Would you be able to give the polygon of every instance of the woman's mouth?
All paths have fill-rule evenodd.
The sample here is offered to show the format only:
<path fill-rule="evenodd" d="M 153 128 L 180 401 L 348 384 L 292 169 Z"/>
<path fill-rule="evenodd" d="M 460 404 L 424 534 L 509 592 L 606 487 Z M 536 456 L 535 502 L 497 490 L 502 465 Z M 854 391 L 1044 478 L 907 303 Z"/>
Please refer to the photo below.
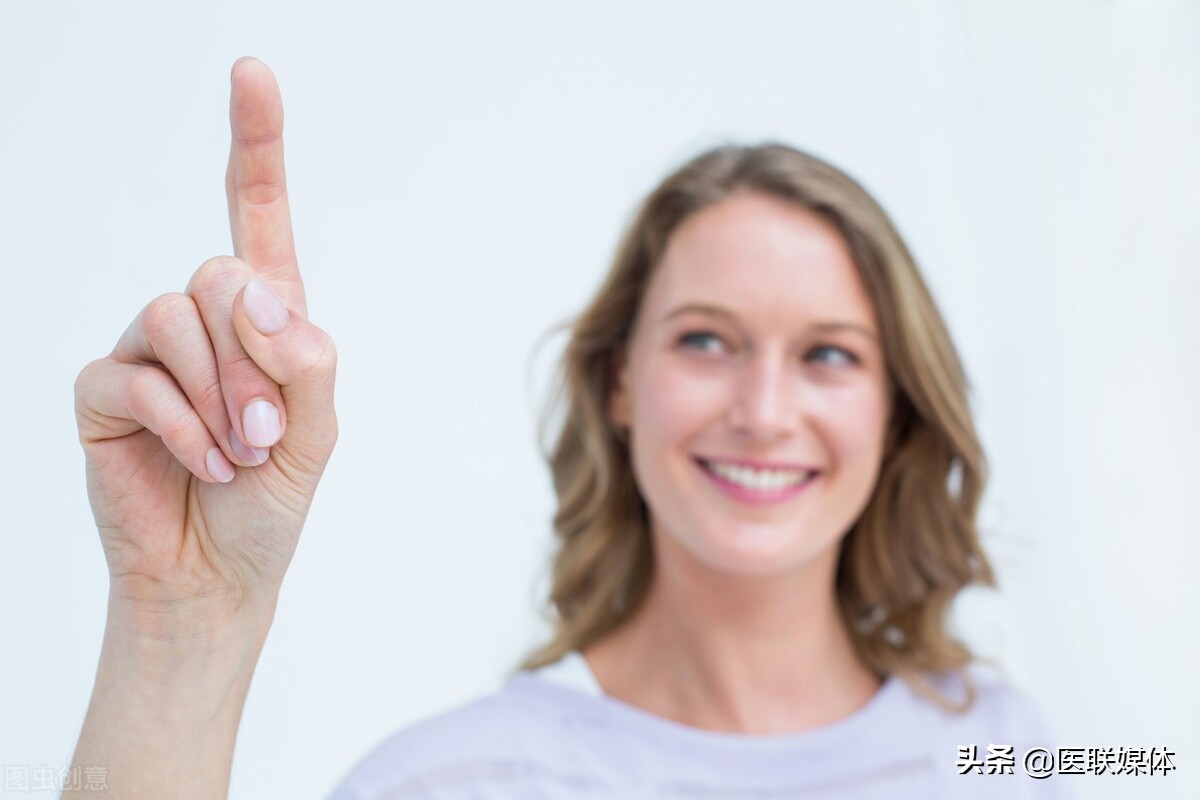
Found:
<path fill-rule="evenodd" d="M 725 493 L 741 501 L 755 503 L 771 503 L 784 501 L 800 493 L 820 475 L 819 471 L 812 469 L 759 469 L 739 464 L 695 458 L 695 461 L 702 471 Z"/>

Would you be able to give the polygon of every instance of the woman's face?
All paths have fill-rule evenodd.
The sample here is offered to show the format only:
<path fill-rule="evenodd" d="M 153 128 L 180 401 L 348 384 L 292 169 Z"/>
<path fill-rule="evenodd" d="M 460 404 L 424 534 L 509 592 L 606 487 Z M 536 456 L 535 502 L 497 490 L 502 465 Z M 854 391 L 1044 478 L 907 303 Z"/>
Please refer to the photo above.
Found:
<path fill-rule="evenodd" d="M 863 287 L 846 244 L 831 223 L 798 206 L 760 194 L 742 192 L 692 215 L 675 231 L 646 291 L 609 407 L 612 422 L 629 430 L 634 473 L 649 510 L 658 558 L 684 558 L 714 570 L 748 576 L 833 573 L 840 539 L 860 514 L 872 493 L 884 449 L 889 411 L 886 370 L 871 299 Z"/>

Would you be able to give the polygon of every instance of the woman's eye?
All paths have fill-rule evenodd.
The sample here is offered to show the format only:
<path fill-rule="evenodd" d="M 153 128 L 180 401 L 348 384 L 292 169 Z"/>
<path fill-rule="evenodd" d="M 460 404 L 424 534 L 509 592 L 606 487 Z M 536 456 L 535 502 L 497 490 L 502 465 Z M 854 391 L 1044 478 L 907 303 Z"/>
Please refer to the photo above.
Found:
<path fill-rule="evenodd" d="M 723 340 L 715 334 L 705 331 L 698 331 L 685 334 L 680 338 L 680 344 L 693 349 L 698 349 L 707 352 L 720 352 L 724 344 Z"/>
<path fill-rule="evenodd" d="M 826 345 L 822 345 L 812 349 L 808 356 L 810 360 L 815 360 L 821 363 L 832 364 L 843 364 L 854 365 L 859 363 L 859 359 L 854 354 L 849 351 L 839 347 Z"/>

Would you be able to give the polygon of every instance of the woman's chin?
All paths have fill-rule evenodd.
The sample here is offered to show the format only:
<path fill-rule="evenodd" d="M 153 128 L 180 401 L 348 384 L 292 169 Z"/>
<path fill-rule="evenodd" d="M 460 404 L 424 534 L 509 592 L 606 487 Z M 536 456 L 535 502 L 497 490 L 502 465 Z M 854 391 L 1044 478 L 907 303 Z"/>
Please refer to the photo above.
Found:
<path fill-rule="evenodd" d="M 745 528 L 732 535 L 727 530 L 720 537 L 701 542 L 695 542 L 686 548 L 692 558 L 709 571 L 735 577 L 759 579 L 810 575 L 815 570 L 831 569 L 837 564 L 837 543 L 827 547 L 814 547 L 814 543 L 797 540 L 795 536 L 781 536 L 779 530 L 764 526 L 760 528 Z"/>

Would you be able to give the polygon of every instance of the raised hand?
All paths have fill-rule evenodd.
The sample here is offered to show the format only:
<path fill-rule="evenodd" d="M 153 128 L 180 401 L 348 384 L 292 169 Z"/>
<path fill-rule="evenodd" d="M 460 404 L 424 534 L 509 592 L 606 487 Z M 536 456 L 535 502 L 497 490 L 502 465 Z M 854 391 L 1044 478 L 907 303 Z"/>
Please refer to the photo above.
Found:
<path fill-rule="evenodd" d="M 235 255 L 209 259 L 195 272 L 183 293 L 162 294 L 143 309 L 109 355 L 86 365 L 76 380 L 76 418 L 86 458 L 89 496 L 112 578 L 110 607 L 169 627 L 182 614 L 235 614 L 246 605 L 272 607 L 318 483 L 338 435 L 334 407 L 335 348 L 329 336 L 308 321 L 304 290 L 296 261 L 286 189 L 282 139 L 283 109 L 275 77 L 261 61 L 243 58 L 232 70 L 230 115 L 232 140 L 226 184 Z"/>

